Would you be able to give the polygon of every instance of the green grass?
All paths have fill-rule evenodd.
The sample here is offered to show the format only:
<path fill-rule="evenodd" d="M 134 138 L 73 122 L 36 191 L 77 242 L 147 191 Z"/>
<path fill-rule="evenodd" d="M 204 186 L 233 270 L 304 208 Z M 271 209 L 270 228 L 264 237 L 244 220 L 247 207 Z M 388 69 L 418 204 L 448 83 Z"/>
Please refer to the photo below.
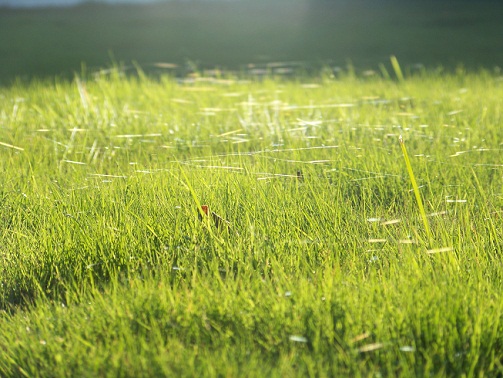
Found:
<path fill-rule="evenodd" d="M 399 82 L 374 76 L 362 77 L 346 72 L 287 80 L 270 77 L 252 82 L 225 74 L 216 78 L 197 76 L 183 82 L 167 77 L 154 81 L 141 73 L 126 78 L 118 68 L 108 74 L 65 80 L 40 81 L 0 88 L 0 349 L 0 376 L 495 376 L 503 374 L 502 192 L 503 78 L 485 72 L 473 73 L 404 75 Z M 431 231 L 430 243 L 400 146 L 398 137 L 402 134 Z M 220 231 L 199 220 L 196 201 L 231 221 L 232 229 Z"/>

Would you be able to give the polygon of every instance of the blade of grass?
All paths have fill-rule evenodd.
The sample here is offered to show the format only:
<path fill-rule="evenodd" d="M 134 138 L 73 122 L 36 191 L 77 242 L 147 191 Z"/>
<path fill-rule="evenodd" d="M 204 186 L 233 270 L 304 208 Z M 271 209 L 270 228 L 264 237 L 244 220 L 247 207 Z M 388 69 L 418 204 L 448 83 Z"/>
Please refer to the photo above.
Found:
<path fill-rule="evenodd" d="M 405 160 L 406 166 L 413 189 L 417 203 L 426 232 L 429 240 L 431 246 L 432 240 L 432 236 L 424 207 L 417 183 L 410 161 L 406 148 L 404 141 L 400 134 L 399 140 L 402 152 Z"/>
<path fill-rule="evenodd" d="M 404 79 L 399 63 L 396 57 L 394 55 L 390 57 L 390 60 L 395 73 L 399 81 L 402 82 Z"/>

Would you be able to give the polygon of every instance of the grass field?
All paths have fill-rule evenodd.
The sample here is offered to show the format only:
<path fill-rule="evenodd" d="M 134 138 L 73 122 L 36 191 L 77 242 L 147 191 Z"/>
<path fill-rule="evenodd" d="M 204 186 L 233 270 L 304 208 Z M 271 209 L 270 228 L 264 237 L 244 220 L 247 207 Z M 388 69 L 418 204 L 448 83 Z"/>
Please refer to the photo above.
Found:
<path fill-rule="evenodd" d="M 327 69 L 314 76 L 286 80 L 272 76 L 255 81 L 224 74 L 211 77 L 195 75 L 182 81 L 165 76 L 155 81 L 139 70 L 135 76 L 124 76 L 119 68 L 71 81 L 57 80 L 38 81 L 0 88 L 0 306 L 0 376 L 494 376 L 503 375 L 503 268 L 502 77 L 489 72 L 442 74 L 426 72 L 403 76 L 388 63 L 377 76 L 356 76 L 350 71 L 334 73 Z M 197 210 L 203 203 L 230 222 L 230 227 L 218 228 Z M 408 156 L 424 206 L 425 224 L 404 158 Z M 398 140 L 402 134 L 407 150 L 405 156 Z"/>
<path fill-rule="evenodd" d="M 151 73 L 167 70 L 154 64 L 159 62 L 177 64 L 182 77 L 188 61 L 201 68 L 217 67 L 239 71 L 253 70 L 271 62 L 291 62 L 315 71 L 324 65 L 346 67 L 348 60 L 360 71 L 377 68 L 378 63 L 386 63 L 390 55 L 396 55 L 405 69 L 421 65 L 431 70 L 441 66 L 451 73 L 460 63 L 473 70 L 503 66 L 503 3 L 496 1 L 448 1 L 357 0 L 353 1 L 252 0 L 232 2 L 170 2 L 162 4 L 137 6 L 106 6 L 97 4 L 61 9 L 12 10 L 0 8 L 0 84 L 6 85 L 19 76 L 24 78 L 59 75 L 72 78 L 74 72 L 81 73 L 81 65 L 84 61 L 90 71 L 108 65 L 112 59 L 127 64 L 135 60 Z"/>

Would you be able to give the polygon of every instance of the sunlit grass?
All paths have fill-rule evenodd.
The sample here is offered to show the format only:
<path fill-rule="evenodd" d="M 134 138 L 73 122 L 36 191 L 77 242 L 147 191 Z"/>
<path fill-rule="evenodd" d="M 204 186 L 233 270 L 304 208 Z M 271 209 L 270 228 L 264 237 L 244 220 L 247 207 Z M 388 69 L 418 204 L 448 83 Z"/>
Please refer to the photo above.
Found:
<path fill-rule="evenodd" d="M 271 77 L 258 81 L 222 74 L 217 77 L 194 76 L 189 79 L 127 77 L 117 68 L 105 74 L 66 81 L 40 82 L 0 89 L 0 234 L 0 376 L 174 375 L 179 376 L 404 375 L 497 375 L 502 373 L 503 343 L 501 262 L 503 185 L 501 160 L 503 80 L 489 73 L 445 75 L 426 73 L 396 81 L 327 70 L 315 77 L 287 80 Z M 213 228 L 210 220 L 201 222 L 199 206 L 205 204 L 232 224 L 228 230 Z M 416 184 L 412 185 L 397 136 L 403 135 Z M 423 209 L 418 208 L 417 195 L 422 199 Z"/>
<path fill-rule="evenodd" d="M 406 166 L 410 179 L 413 189 L 420 214 L 423 221 L 423 225 L 428 237 L 428 241 L 431 245 L 432 241 L 432 236 L 429 225 L 426 213 L 421 196 L 417 182 L 413 171 L 405 144 L 405 142 L 400 134 L 399 140 L 402 151 L 405 161 Z"/>

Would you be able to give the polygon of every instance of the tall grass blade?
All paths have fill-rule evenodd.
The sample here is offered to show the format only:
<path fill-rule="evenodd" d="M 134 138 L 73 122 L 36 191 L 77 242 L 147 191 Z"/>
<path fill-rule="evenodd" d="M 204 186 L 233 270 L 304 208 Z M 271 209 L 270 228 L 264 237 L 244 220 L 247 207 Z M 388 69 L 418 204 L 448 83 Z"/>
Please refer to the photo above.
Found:
<path fill-rule="evenodd" d="M 394 70 L 395 74 L 400 82 L 402 82 L 404 79 L 399 63 L 396 57 L 394 55 L 390 57 L 390 59 L 391 63 Z"/>
<path fill-rule="evenodd" d="M 432 236 L 424 207 L 417 183 L 412 168 L 408 154 L 406 148 L 404 141 L 400 134 L 399 140 L 402 152 L 405 160 L 406 166 L 410 179 L 416 199 L 417 203 L 426 232 L 428 236 L 431 245 L 432 240 Z"/>

